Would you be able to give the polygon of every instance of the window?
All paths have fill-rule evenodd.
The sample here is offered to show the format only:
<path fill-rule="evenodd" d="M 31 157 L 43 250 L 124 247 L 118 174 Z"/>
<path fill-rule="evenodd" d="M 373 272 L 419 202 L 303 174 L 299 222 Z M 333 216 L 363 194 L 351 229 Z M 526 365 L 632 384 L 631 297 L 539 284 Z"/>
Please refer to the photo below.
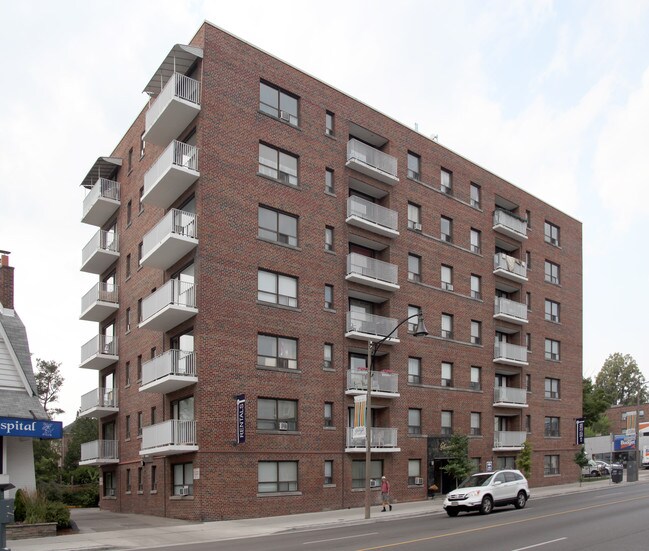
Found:
<path fill-rule="evenodd" d="M 327 309 L 333 309 L 334 307 L 333 296 L 333 285 L 327 284 L 325 286 L 325 290 L 324 307 Z"/>
<path fill-rule="evenodd" d="M 452 185 L 452 173 L 444 169 L 441 169 L 440 178 L 440 190 L 444 193 L 451 195 L 453 194 Z"/>
<path fill-rule="evenodd" d="M 325 174 L 325 191 L 329 193 L 334 194 L 335 190 L 334 185 L 334 171 L 331 169 L 327 168 Z"/>
<path fill-rule="evenodd" d="M 258 210 L 258 237 L 283 244 L 294 246 L 298 246 L 297 229 L 298 217 L 291 215 L 265 207 L 260 206 Z"/>
<path fill-rule="evenodd" d="M 298 186 L 298 171 L 297 167 L 298 159 L 296 157 L 261 143 L 259 145 L 259 173 L 290 185 Z"/>
<path fill-rule="evenodd" d="M 260 398 L 258 399 L 257 426 L 257 430 L 278 430 L 282 431 L 286 430 L 293 431 L 297 431 L 297 406 L 298 402 L 293 400 L 283 400 Z"/>
<path fill-rule="evenodd" d="M 452 435 L 452 419 L 453 415 L 452 411 L 441 411 L 441 435 L 445 435 L 448 436 Z"/>
<path fill-rule="evenodd" d="M 293 307 L 297 307 L 297 278 L 278 274 L 262 270 L 258 270 L 258 301 Z"/>
<path fill-rule="evenodd" d="M 193 462 L 176 464 L 172 465 L 173 481 L 173 495 L 177 496 L 182 495 L 194 495 L 193 488 Z"/>
<path fill-rule="evenodd" d="M 527 270 L 530 270 L 532 267 L 532 254 L 530 251 L 526 251 L 525 254 L 525 265 Z"/>
<path fill-rule="evenodd" d="M 142 132 L 141 136 L 140 137 L 140 159 L 142 159 L 143 158 L 145 154 L 146 144 L 144 137 L 145 132 Z"/>
<path fill-rule="evenodd" d="M 556 475 L 560 475 L 559 464 L 559 455 L 545 455 L 544 458 L 544 476 Z"/>
<path fill-rule="evenodd" d="M 531 433 L 531 414 L 530 416 L 529 414 L 525 416 L 524 424 L 525 423 L 524 427 L 526 432 L 529 433 Z"/>
<path fill-rule="evenodd" d="M 420 170 L 421 159 L 419 155 L 409 152 L 408 151 L 407 160 L 407 177 L 416 180 L 420 180 L 421 175 Z"/>
<path fill-rule="evenodd" d="M 142 260 L 143 254 L 143 242 L 140 242 L 138 245 L 138 266 L 140 265 Z"/>
<path fill-rule="evenodd" d="M 527 228 L 531 228 L 532 227 L 531 220 L 531 212 L 530 210 L 526 210 L 526 220 Z"/>
<path fill-rule="evenodd" d="M 144 209 L 143 201 L 142 200 L 144 193 L 144 188 L 142 185 L 139 190 L 138 209 L 138 213 L 142 213 Z"/>
<path fill-rule="evenodd" d="M 131 225 L 132 221 L 132 202 L 130 199 L 127 203 L 126 213 L 127 223 L 127 227 Z"/>
<path fill-rule="evenodd" d="M 559 227 L 545 220 L 544 227 L 544 236 L 545 242 L 549 243 L 556 246 L 559 246 L 559 235 L 560 231 Z"/>
<path fill-rule="evenodd" d="M 258 493 L 266 493 L 293 492 L 298 490 L 298 461 L 260 461 L 258 464 Z"/>
<path fill-rule="evenodd" d="M 545 263 L 545 281 L 558 285 L 560 282 L 560 266 L 550 261 L 546 260 Z"/>
<path fill-rule="evenodd" d="M 442 241 L 451 242 L 453 241 L 452 230 L 453 222 L 450 218 L 442 216 L 440 220 L 440 237 Z"/>
<path fill-rule="evenodd" d="M 324 402 L 324 427 L 334 427 L 333 418 L 333 402 Z"/>
<path fill-rule="evenodd" d="M 559 399 L 560 397 L 559 391 L 560 383 L 559 379 L 551 378 L 545 378 L 545 399 Z"/>
<path fill-rule="evenodd" d="M 443 313 L 441 317 L 441 334 L 442 338 L 453 339 L 453 315 Z"/>
<path fill-rule="evenodd" d="M 333 460 L 324 460 L 324 484 L 329 485 L 333 484 Z"/>
<path fill-rule="evenodd" d="M 151 492 L 156 492 L 157 490 L 157 470 L 155 465 L 151 465 L 150 476 Z"/>
<path fill-rule="evenodd" d="M 138 323 L 142 321 L 142 298 L 139 298 L 137 304 L 137 315 Z"/>
<path fill-rule="evenodd" d="M 481 300 L 482 296 L 481 295 L 481 277 L 473 274 L 471 276 L 471 298 Z"/>
<path fill-rule="evenodd" d="M 411 408 L 408 411 L 408 435 L 419 435 L 422 433 L 421 428 L 421 409 Z"/>
<path fill-rule="evenodd" d="M 408 254 L 408 278 L 410 281 L 419 282 L 421 281 L 421 257 L 413 254 Z"/>
<path fill-rule="evenodd" d="M 559 323 L 560 319 L 560 303 L 547 299 L 545 301 L 545 319 L 554 322 Z"/>
<path fill-rule="evenodd" d="M 334 136 L 334 113 L 328 111 L 326 112 L 325 123 L 325 134 L 328 136 Z"/>
<path fill-rule="evenodd" d="M 532 310 L 532 305 L 531 292 L 526 292 L 525 299 L 526 304 L 528 312 Z"/>
<path fill-rule="evenodd" d="M 150 410 L 150 424 L 152 425 L 156 424 L 157 410 L 156 406 L 152 406 Z"/>
<path fill-rule="evenodd" d="M 474 344 L 478 344 L 478 345 L 482 343 L 481 334 L 481 321 L 471 320 L 471 343 Z"/>
<path fill-rule="evenodd" d="M 325 343 L 324 346 L 324 356 L 323 369 L 333 369 L 333 344 Z"/>
<path fill-rule="evenodd" d="M 130 469 L 126 469 L 126 481 L 125 479 L 126 485 L 126 492 L 129 493 L 131 492 L 131 471 Z"/>
<path fill-rule="evenodd" d="M 470 248 L 471 252 L 479 254 L 481 253 L 481 232 L 478 230 L 472 228 L 470 231 Z"/>
<path fill-rule="evenodd" d="M 133 150 L 133 148 L 131 147 L 128 152 L 127 168 L 129 175 L 132 170 Z"/>
<path fill-rule="evenodd" d="M 328 251 L 333 251 L 334 249 L 334 228 L 330 226 L 326 226 L 325 229 L 325 250 Z"/>
<path fill-rule="evenodd" d="M 496 458 L 496 470 L 511 469 L 516 469 L 516 456 L 500 456 Z"/>
<path fill-rule="evenodd" d="M 560 437 L 559 417 L 545 417 L 545 424 L 544 437 Z"/>
<path fill-rule="evenodd" d="M 470 204 L 472 207 L 479 208 L 481 207 L 481 187 L 474 183 L 470 183 Z"/>
<path fill-rule="evenodd" d="M 470 377 L 470 388 L 473 390 L 481 390 L 481 368 L 476 366 L 471 366 Z"/>
<path fill-rule="evenodd" d="M 421 459 L 408 459 L 408 485 L 423 485 L 423 479 L 421 475 Z"/>
<path fill-rule="evenodd" d="M 298 98 L 278 88 L 260 81 L 260 102 L 259 107 L 260 111 L 281 119 L 295 126 L 299 124 L 298 115 Z"/>
<path fill-rule="evenodd" d="M 130 371 L 130 363 L 128 360 L 125 365 L 125 386 L 129 386 L 131 384 Z"/>
<path fill-rule="evenodd" d="M 125 327 L 126 333 L 130 332 L 131 330 L 131 312 L 130 308 L 127 308 L 125 314 Z"/>
<path fill-rule="evenodd" d="M 451 266 L 443 265 L 441 267 L 441 287 L 443 290 L 452 291 L 454 290 L 453 281 L 453 269 Z"/>
<path fill-rule="evenodd" d="M 258 348 L 257 365 L 263 367 L 270 367 L 288 369 L 297 369 L 297 340 L 289 338 L 264 335 L 258 335 Z"/>
<path fill-rule="evenodd" d="M 422 231 L 421 216 L 421 207 L 412 203 L 408 203 L 408 228 L 418 231 Z"/>
<path fill-rule="evenodd" d="M 137 475 L 138 481 L 138 487 L 137 491 L 140 493 L 143 492 L 143 469 L 142 467 L 138 467 Z"/>
<path fill-rule="evenodd" d="M 130 429 L 130 415 L 126 415 L 125 418 L 125 439 L 127 439 L 127 440 L 131 438 Z"/>
<path fill-rule="evenodd" d="M 421 308 L 418 306 L 409 305 L 408 308 L 408 332 L 413 333 L 416 329 L 418 322 L 419 317 L 413 317 L 421 315 Z"/>
<path fill-rule="evenodd" d="M 126 278 L 128 279 L 131 275 L 131 255 L 129 252 L 126 257 Z"/>
<path fill-rule="evenodd" d="M 527 392 L 531 392 L 532 390 L 532 379 L 531 374 L 525 374 L 525 387 Z"/>
<path fill-rule="evenodd" d="M 143 418 L 142 412 L 141 411 L 137 413 L 137 436 L 140 437 L 142 436 Z"/>
<path fill-rule="evenodd" d="M 115 488 L 116 490 L 115 481 L 115 473 L 111 471 L 103 473 L 104 481 L 103 479 L 104 484 L 103 485 L 104 489 L 103 496 L 106 497 L 115 497 Z"/>
<path fill-rule="evenodd" d="M 470 436 L 481 436 L 481 412 L 471 412 L 470 421 Z"/>
<path fill-rule="evenodd" d="M 448 362 L 441 362 L 441 386 L 449 387 L 453 387 L 453 364 Z"/>
<path fill-rule="evenodd" d="M 556 340 L 545 338 L 545 360 L 558 361 L 560 360 L 560 342 Z"/>
<path fill-rule="evenodd" d="M 409 357 L 408 360 L 408 383 L 421 384 L 421 358 Z"/>
<path fill-rule="evenodd" d="M 352 460 L 352 489 L 361 488 L 365 487 L 365 460 Z M 380 482 L 383 472 L 383 464 L 382 460 L 372 460 L 370 464 L 370 479 L 377 482 Z"/>

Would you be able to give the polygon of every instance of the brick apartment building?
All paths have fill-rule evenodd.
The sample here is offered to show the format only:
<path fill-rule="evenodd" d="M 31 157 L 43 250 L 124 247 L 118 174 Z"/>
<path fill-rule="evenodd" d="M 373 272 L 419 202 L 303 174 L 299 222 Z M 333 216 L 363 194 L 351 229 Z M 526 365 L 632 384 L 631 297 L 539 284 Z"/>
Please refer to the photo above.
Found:
<path fill-rule="evenodd" d="M 99 418 L 101 439 L 82 447 L 82 464 L 101 466 L 103 508 L 193 519 L 221 519 L 263 516 L 359 506 L 364 503 L 365 441 L 352 434 L 354 396 L 366 394 L 368 342 L 381 340 L 408 317 L 414 316 L 376 350 L 372 391 L 372 481 L 388 476 L 396 501 L 423 500 L 433 480 L 445 492 L 451 485 L 441 469 L 447 460 L 441 444 L 454 432 L 470 435 L 470 454 L 479 469 L 511 466 L 525 439 L 533 444 L 532 486 L 556 484 L 575 479 L 575 419 L 582 416 L 582 284 L 581 223 L 448 149 L 337 90 L 206 22 L 189 45 L 174 45 L 146 86 L 150 101 L 111 154 L 96 161 L 81 184 L 89 190 L 83 206 L 83 222 L 97 227 L 97 233 L 83 249 L 82 270 L 99 278 L 83 298 L 81 319 L 98 323 L 97 336 L 82 347 L 81 368 L 97 370 L 97 388 L 82 397 L 82 414 Z M 430 334 L 422 339 L 411 334 L 420 311 Z"/>

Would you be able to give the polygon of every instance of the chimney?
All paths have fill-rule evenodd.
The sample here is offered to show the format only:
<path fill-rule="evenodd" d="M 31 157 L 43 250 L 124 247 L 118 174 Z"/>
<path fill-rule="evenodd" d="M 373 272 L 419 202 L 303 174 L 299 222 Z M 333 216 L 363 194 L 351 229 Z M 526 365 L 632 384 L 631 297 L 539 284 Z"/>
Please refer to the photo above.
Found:
<path fill-rule="evenodd" d="M 9 251 L 0 251 L 1 256 L 0 267 L 0 305 L 4 308 L 14 310 L 14 268 L 9 265 Z"/>

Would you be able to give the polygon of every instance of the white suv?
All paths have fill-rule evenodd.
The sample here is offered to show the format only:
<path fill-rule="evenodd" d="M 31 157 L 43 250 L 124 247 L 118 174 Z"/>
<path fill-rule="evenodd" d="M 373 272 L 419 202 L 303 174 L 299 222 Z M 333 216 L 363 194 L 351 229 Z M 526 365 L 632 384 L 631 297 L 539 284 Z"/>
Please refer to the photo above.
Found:
<path fill-rule="evenodd" d="M 513 505 L 518 509 L 522 509 L 525 505 L 530 496 L 528 482 L 521 472 L 517 470 L 498 470 L 500 471 L 473 474 L 456 489 L 447 494 L 443 507 L 450 517 L 456 517 L 459 512 L 476 510 L 483 514 L 490 514 L 495 506 Z"/>

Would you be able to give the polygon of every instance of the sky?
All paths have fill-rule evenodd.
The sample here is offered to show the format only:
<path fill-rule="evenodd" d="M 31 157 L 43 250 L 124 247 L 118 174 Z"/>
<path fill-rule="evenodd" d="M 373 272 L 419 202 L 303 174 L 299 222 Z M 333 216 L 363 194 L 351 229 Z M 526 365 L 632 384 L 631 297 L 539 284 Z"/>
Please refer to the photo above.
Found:
<path fill-rule="evenodd" d="M 649 246 L 642 236 L 649 220 L 649 12 L 649 1 L 547 0 L 505 1 L 369 0 L 285 1 L 112 0 L 0 1 L 0 51 L 4 51 L 0 103 L 0 250 L 11 251 L 10 262 L 15 268 L 15 307 L 26 326 L 33 358 L 60 362 L 64 381 L 59 404 L 66 412 L 57 418 L 66 424 L 74 420 L 82 394 L 98 387 L 97 372 L 79 369 L 81 345 L 98 333 L 97 323 L 79 321 L 81 297 L 98 279 L 80 272 L 81 250 L 97 229 L 80 223 L 84 193 L 80 183 L 99 156 L 108 156 L 147 102 L 142 90 L 173 45 L 189 42 L 205 19 L 426 135 L 583 222 L 583 373 L 594 377 L 610 353 L 630 354 L 649 380 L 649 350 L 645 342 L 649 309 Z"/>

